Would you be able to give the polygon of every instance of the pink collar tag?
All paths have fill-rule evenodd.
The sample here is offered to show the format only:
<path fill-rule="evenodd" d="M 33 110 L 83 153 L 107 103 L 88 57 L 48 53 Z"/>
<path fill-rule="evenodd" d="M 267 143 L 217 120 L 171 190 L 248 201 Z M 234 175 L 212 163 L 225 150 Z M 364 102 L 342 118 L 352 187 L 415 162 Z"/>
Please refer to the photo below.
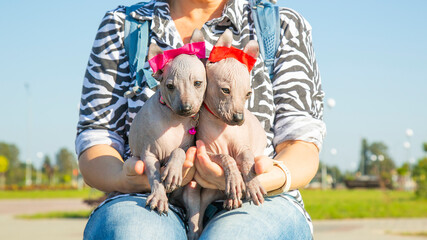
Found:
<path fill-rule="evenodd" d="M 176 57 L 181 54 L 196 55 L 198 58 L 203 59 L 201 58 L 206 58 L 205 43 L 206 42 L 197 42 L 193 43 L 186 44 L 182 47 L 177 49 L 173 49 L 164 51 L 163 54 L 159 54 L 155 56 L 148 61 L 154 73 L 155 73 L 159 70 L 163 69 L 166 64 L 170 61 Z"/>

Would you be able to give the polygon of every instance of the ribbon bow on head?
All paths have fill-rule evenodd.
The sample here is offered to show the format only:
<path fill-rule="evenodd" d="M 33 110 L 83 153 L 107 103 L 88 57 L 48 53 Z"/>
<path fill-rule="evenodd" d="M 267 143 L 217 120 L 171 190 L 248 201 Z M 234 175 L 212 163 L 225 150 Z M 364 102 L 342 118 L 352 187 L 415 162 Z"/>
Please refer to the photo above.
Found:
<path fill-rule="evenodd" d="M 167 50 L 162 53 L 155 56 L 148 61 L 154 73 L 164 68 L 165 65 L 176 57 L 181 54 L 195 55 L 199 58 L 202 59 L 202 58 L 206 58 L 205 47 L 205 42 L 196 42 L 192 43 L 186 44 L 184 46 L 176 49 Z"/>
<path fill-rule="evenodd" d="M 256 58 L 253 57 L 241 50 L 234 47 L 214 46 L 211 52 L 208 60 L 211 62 L 217 62 L 223 59 L 230 58 L 234 58 L 236 59 L 243 64 L 247 66 L 249 72 L 251 71 L 256 62 Z"/>

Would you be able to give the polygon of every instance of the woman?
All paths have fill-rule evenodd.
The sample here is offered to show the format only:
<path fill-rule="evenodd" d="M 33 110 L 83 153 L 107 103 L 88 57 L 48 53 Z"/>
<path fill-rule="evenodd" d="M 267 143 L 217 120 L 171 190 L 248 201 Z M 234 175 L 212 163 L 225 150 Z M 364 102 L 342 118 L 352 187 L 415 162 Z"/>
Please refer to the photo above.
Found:
<path fill-rule="evenodd" d="M 261 183 L 268 192 L 280 189 L 289 181 L 291 191 L 267 198 L 261 207 L 245 202 L 241 208 L 231 211 L 216 211 L 214 207 L 208 209 L 205 229 L 199 239 L 312 239 L 312 222 L 304 209 L 301 197 L 297 189 L 308 184 L 317 171 L 319 150 L 325 133 L 325 127 L 322 121 L 323 98 L 317 66 L 311 43 L 311 26 L 297 13 L 285 8 L 280 10 L 281 28 L 281 42 L 277 52 L 274 68 L 274 77 L 270 80 L 260 55 L 251 73 L 253 93 L 247 107 L 259 118 L 265 129 L 268 139 L 268 147 L 264 156 L 257 157 L 255 169 Z M 89 61 L 84 81 L 76 145 L 80 169 L 87 184 L 104 192 L 137 193 L 149 192 L 150 186 L 143 172 L 143 161 L 130 157 L 127 137 L 130 123 L 141 106 L 155 91 L 142 82 L 141 91 L 131 98 L 125 98 L 125 92 L 134 87 L 136 82 L 129 72 L 128 61 L 123 45 L 125 6 L 106 13 L 99 28 Z M 151 21 L 150 41 L 155 42 L 165 50 L 178 48 L 189 42 L 192 33 L 195 28 L 201 29 L 205 37 L 208 53 L 220 35 L 227 29 L 231 29 L 234 36 L 233 46 L 242 49 L 249 40 L 256 38 L 248 2 L 243 0 L 153 0 L 130 14 L 134 19 Z M 87 224 L 84 235 L 85 239 L 186 239 L 185 222 L 181 209 L 172 206 L 168 216 L 161 216 L 145 208 L 146 194 L 119 194 L 105 202 L 93 213 Z M 224 189 L 224 174 L 219 166 L 210 161 L 202 142 L 198 142 L 197 148 L 190 148 L 187 153 L 188 158 L 183 170 L 185 174 L 184 184 L 194 178 L 202 187 Z M 272 158 L 282 162 L 289 170 L 292 177 L 279 166 L 272 164 Z"/>

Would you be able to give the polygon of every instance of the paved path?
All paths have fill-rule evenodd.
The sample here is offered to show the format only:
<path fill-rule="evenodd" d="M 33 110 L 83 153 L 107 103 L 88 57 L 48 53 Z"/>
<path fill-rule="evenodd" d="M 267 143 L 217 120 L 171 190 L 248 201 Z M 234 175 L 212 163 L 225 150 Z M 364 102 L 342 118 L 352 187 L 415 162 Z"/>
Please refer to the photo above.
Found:
<path fill-rule="evenodd" d="M 30 214 L 57 211 L 67 211 L 88 210 L 92 209 L 81 201 L 81 199 L 15 199 L 13 200 L 0 200 L 0 239 L 17 240 L 26 240 L 30 239 L 35 240 L 75 240 L 82 239 L 83 230 L 87 220 L 85 219 L 51 219 L 29 220 L 19 219 L 13 216 L 24 214 Z"/>
<path fill-rule="evenodd" d="M 0 200 L 0 239 L 23 240 L 55 240 L 59 239 L 64 240 L 82 240 L 82 233 L 87 220 L 85 219 L 54 219 L 28 220 L 18 219 L 14 217 L 16 215 L 55 211 L 69 211 L 90 209 L 87 205 L 83 204 L 81 199 L 55 199 L 43 200 L 40 199 L 36 200 Z M 314 221 L 315 240 L 333 240 L 337 239 L 354 240 L 418 240 L 427 239 L 427 237 L 403 236 L 395 234 L 405 232 L 427 232 L 427 217 L 420 219 L 397 219 L 333 220 Z"/>
<path fill-rule="evenodd" d="M 335 239 L 356 240 L 418 240 L 427 239 L 427 237 L 413 236 L 407 236 L 399 235 L 399 233 L 414 233 L 427 232 L 427 218 L 419 218 L 415 219 L 362 219 L 340 220 L 332 220 L 314 221 L 314 226 L 315 240 L 331 240 Z"/>

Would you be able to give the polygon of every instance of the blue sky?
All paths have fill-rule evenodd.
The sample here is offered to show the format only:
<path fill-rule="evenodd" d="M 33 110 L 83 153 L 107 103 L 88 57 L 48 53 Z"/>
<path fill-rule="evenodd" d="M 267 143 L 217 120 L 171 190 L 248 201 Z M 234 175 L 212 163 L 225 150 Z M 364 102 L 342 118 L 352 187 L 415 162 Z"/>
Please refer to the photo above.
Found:
<path fill-rule="evenodd" d="M 334 164 L 345 170 L 354 170 L 359 160 L 361 139 L 366 137 L 369 142 L 382 141 L 389 147 L 389 153 L 397 164 L 401 165 L 410 156 L 417 159 L 423 156 L 421 144 L 427 141 L 427 78 L 426 74 L 427 66 L 427 14 L 427 0 L 398 1 L 394 0 L 358 1 L 326 0 L 279 0 L 279 5 L 295 9 L 309 21 L 313 28 L 313 40 L 326 97 L 336 99 L 335 108 L 325 108 L 325 120 L 328 130 L 321 157 L 329 164 Z M 22 1 L 0 1 L 0 22 L 2 26 L 0 69 L 0 104 L 1 108 L 0 127 L 0 141 L 17 144 L 21 151 L 21 160 L 29 157 L 38 165 L 37 151 L 53 157 L 60 148 L 64 147 L 73 150 L 81 86 L 88 57 L 97 28 L 105 12 L 119 5 L 130 5 L 135 1 L 96 0 L 86 1 Z M 407 128 L 413 129 L 414 134 L 409 140 L 404 133 Z M 403 144 L 408 139 L 411 143 L 410 154 L 404 149 Z M 332 147 L 338 151 L 335 157 L 329 153 Z M 30 88 L 28 92 L 25 87 L 26 82 Z"/>

